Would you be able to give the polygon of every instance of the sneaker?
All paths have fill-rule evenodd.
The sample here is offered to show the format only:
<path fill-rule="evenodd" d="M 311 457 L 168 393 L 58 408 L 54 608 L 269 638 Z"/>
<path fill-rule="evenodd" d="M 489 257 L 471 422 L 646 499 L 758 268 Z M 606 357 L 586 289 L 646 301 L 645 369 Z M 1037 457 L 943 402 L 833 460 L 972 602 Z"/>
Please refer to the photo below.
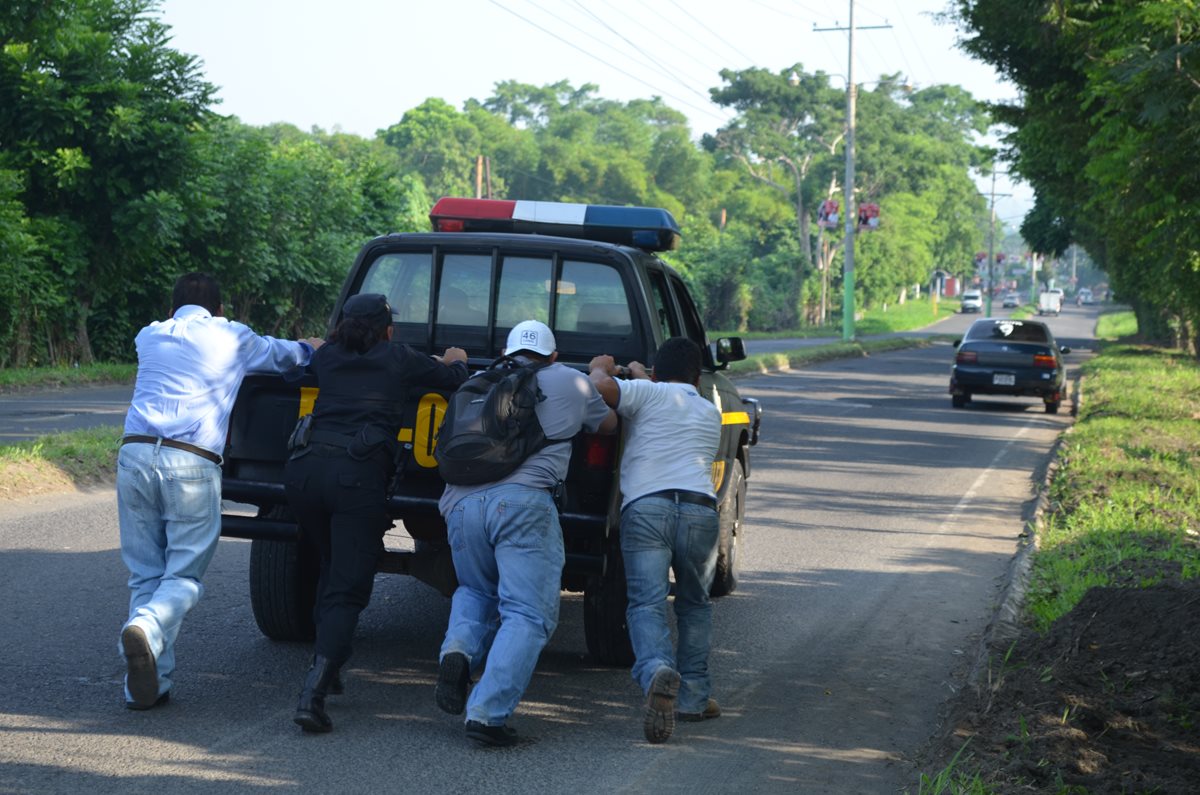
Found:
<path fill-rule="evenodd" d="M 459 652 L 450 652 L 443 657 L 439 663 L 438 676 L 435 692 L 436 703 L 441 710 L 452 715 L 462 714 L 466 705 L 470 666 L 466 655 Z"/>
<path fill-rule="evenodd" d="M 643 726 L 644 734 L 647 741 L 655 744 L 665 742 L 672 734 L 675 723 L 675 703 L 680 685 L 680 675 L 672 668 L 662 667 L 655 673 L 646 696 Z"/>
<path fill-rule="evenodd" d="M 122 646 L 127 665 L 126 685 L 136 708 L 148 709 L 156 706 L 159 695 L 159 686 L 156 661 L 144 630 L 134 624 L 124 627 L 121 637 Z"/>
<path fill-rule="evenodd" d="M 465 725 L 465 732 L 467 737 L 482 745 L 493 747 L 508 747 L 516 744 L 518 739 L 516 730 L 504 725 L 496 726 L 491 726 L 478 721 L 468 720 Z"/>
<path fill-rule="evenodd" d="M 721 710 L 717 702 L 713 699 L 709 698 L 706 703 L 704 710 L 698 713 L 679 712 L 676 716 L 678 720 L 686 722 L 699 722 L 720 717 L 721 715 Z"/>

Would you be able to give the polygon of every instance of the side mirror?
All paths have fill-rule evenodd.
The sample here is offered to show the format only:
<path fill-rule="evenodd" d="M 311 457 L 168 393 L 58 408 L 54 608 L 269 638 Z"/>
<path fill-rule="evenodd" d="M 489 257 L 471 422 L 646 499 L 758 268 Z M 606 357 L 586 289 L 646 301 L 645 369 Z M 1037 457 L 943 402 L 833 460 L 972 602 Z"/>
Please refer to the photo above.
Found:
<path fill-rule="evenodd" d="M 953 341 L 953 347 L 956 348 L 962 343 L 962 339 L 960 338 Z"/>
<path fill-rule="evenodd" d="M 1061 346 L 1060 348 L 1060 352 L 1065 355 L 1066 354 L 1070 354 L 1071 352 L 1071 348 L 1067 346 Z"/>
<path fill-rule="evenodd" d="M 721 364 L 726 364 L 730 362 L 744 360 L 747 356 L 742 338 L 738 337 L 722 337 L 717 340 L 716 345 L 716 359 Z"/>

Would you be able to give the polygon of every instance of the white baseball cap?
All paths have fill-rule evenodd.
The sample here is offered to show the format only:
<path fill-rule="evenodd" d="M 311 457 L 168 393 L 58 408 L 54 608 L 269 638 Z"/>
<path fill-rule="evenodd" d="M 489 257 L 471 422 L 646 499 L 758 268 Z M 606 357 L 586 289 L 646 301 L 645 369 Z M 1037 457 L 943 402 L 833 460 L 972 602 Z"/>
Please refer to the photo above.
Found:
<path fill-rule="evenodd" d="M 548 326 L 538 320 L 526 320 L 516 324 L 508 334 L 505 353 L 510 355 L 522 351 L 528 351 L 545 356 L 551 356 L 556 349 L 556 341 L 553 333 Z"/>

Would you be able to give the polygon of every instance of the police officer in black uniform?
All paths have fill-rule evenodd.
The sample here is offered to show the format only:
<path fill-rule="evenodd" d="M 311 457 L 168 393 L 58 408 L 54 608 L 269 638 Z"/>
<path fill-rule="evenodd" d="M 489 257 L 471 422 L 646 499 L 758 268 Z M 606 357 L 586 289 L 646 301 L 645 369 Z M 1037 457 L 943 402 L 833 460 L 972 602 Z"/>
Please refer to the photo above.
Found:
<path fill-rule="evenodd" d="M 306 732 L 329 732 L 333 723 L 324 710 L 327 692 L 341 692 L 338 671 L 351 655 L 351 643 L 360 612 L 368 604 L 384 536 L 391 523 L 385 508 L 387 487 L 394 471 L 396 442 L 409 387 L 429 387 L 453 390 L 467 378 L 466 353 L 460 348 L 448 348 L 442 357 L 429 356 L 392 341 L 392 310 L 383 294 L 359 294 L 345 301 L 342 321 L 310 361 L 320 389 L 311 418 L 298 424 L 289 444 L 293 452 L 286 466 L 287 497 L 303 533 L 319 552 L 320 572 L 314 616 L 317 628 L 313 663 L 305 678 L 294 720 Z"/>

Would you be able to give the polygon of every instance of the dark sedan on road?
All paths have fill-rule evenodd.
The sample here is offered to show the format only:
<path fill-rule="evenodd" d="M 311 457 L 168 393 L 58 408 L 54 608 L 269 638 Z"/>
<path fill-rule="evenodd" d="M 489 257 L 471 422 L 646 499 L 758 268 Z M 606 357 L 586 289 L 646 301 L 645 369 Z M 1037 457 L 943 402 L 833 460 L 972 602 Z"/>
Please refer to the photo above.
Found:
<path fill-rule="evenodd" d="M 1070 348 L 1058 346 L 1049 328 L 1039 321 L 986 318 L 974 321 L 963 339 L 955 341 L 956 355 L 949 386 L 953 408 L 963 408 L 976 395 L 1036 396 L 1043 399 L 1046 413 L 1056 413 L 1060 407 L 1064 389 L 1065 371 L 1062 355 L 1069 353 Z"/>

